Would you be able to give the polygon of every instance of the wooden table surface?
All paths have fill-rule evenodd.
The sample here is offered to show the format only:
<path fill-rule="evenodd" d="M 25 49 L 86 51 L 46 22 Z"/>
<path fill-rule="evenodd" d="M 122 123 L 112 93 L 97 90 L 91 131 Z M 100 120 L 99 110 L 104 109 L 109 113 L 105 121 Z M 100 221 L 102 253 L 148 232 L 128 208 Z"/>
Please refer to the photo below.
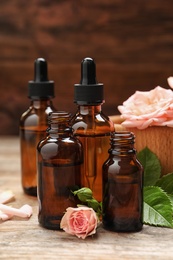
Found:
<path fill-rule="evenodd" d="M 20 168 L 19 139 L 16 137 L 5 137 L 1 136 L 0 141 L 0 192 L 10 189 L 15 193 L 16 200 L 9 204 L 14 206 L 19 207 L 27 203 L 33 207 L 33 216 L 28 220 L 24 220 L 17 218 L 1 223 L 0 224 L 0 259 L 61 259 L 65 260 L 72 259 L 78 259 L 82 260 L 89 259 L 93 260 L 120 259 L 167 259 L 173 259 L 173 229 L 145 226 L 141 232 L 137 233 L 117 233 L 105 231 L 102 227 L 99 227 L 96 235 L 92 237 L 89 237 L 84 240 L 78 238 L 74 236 L 69 235 L 62 231 L 55 231 L 47 230 L 39 226 L 37 219 L 37 214 L 38 210 L 37 199 L 23 194 L 23 191 L 21 187 Z"/>

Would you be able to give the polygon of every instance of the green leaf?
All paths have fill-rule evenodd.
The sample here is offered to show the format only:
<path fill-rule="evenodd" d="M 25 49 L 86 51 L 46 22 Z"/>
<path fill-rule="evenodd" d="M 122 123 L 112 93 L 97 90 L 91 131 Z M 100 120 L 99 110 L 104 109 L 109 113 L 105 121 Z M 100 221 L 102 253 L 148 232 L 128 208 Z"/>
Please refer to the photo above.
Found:
<path fill-rule="evenodd" d="M 173 194 L 173 173 L 169 173 L 169 174 L 163 176 L 156 182 L 155 186 L 159 186 L 160 187 L 166 192 L 169 194 Z"/>
<path fill-rule="evenodd" d="M 73 194 L 78 196 L 78 197 L 81 202 L 85 202 L 89 199 L 92 199 L 93 197 L 93 195 L 92 190 L 86 187 L 84 187 L 82 188 L 77 190 L 73 192 Z"/>
<path fill-rule="evenodd" d="M 156 226 L 173 227 L 173 222 L 172 218 L 173 210 L 171 201 L 168 195 L 159 187 L 153 186 L 149 186 L 151 187 L 144 187 L 144 200 L 143 223 Z"/>
<path fill-rule="evenodd" d="M 172 206 L 173 208 L 173 195 L 169 195 L 170 201 L 171 199 Z"/>
<path fill-rule="evenodd" d="M 146 147 L 141 151 L 139 152 L 137 156 L 142 165 L 144 169 L 144 186 L 150 186 L 155 185 L 155 184 L 158 180 L 161 174 L 161 167 L 160 162 L 158 158 L 150 149 Z"/>
<path fill-rule="evenodd" d="M 100 207 L 100 205 L 98 201 L 94 199 L 88 199 L 87 202 L 88 207 L 91 207 L 92 208 L 97 212 Z"/>

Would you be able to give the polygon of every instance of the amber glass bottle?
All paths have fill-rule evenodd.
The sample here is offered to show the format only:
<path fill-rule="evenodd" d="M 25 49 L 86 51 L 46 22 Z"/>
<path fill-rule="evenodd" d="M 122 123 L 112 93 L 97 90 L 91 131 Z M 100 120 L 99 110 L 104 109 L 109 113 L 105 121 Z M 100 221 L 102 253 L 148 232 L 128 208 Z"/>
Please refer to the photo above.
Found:
<path fill-rule="evenodd" d="M 81 79 L 80 84 L 75 84 L 74 87 L 74 102 L 78 104 L 78 109 L 76 113 L 72 118 L 71 122 L 74 130 L 74 134 L 79 138 L 83 145 L 84 151 L 84 162 L 81 174 L 82 186 L 91 188 L 94 196 L 98 201 L 102 201 L 102 166 L 107 157 L 107 152 L 109 145 L 110 133 L 114 131 L 114 127 L 113 123 L 109 119 L 102 111 L 102 103 L 104 102 L 103 91 L 103 84 L 97 83 L 96 76 L 96 68 L 94 60 L 90 58 L 85 58 L 81 64 Z"/>
<path fill-rule="evenodd" d="M 109 157 L 103 165 L 103 208 L 102 217 L 103 227 L 108 230 L 120 232 L 141 231 L 143 223 L 142 220 L 143 198 L 142 193 L 143 195 L 143 169 L 140 163 L 136 157 L 136 151 L 134 148 L 134 135 L 130 132 L 116 132 L 111 135 L 111 147 L 109 150 Z"/>
<path fill-rule="evenodd" d="M 77 207 L 77 202 L 71 191 L 73 189 L 77 186 L 77 187 L 81 188 L 81 179 L 80 177 L 81 165 L 83 161 L 83 154 L 82 145 L 79 140 L 75 137 L 73 135 L 72 129 L 69 125 L 70 116 L 68 113 L 61 111 L 63 112 L 54 112 L 50 114 L 49 119 L 50 128 L 48 130 L 49 135 L 43 140 L 39 143 L 37 148 L 38 154 L 38 190 L 39 212 L 39 217 L 38 215 L 39 223 L 44 227 L 50 229 L 60 229 L 60 222 L 63 215 L 67 207 Z"/>
<path fill-rule="evenodd" d="M 48 126 L 48 122 L 47 118 L 49 113 L 55 110 L 52 103 L 52 99 L 54 96 L 54 82 L 48 80 L 47 73 L 47 61 L 39 57 L 35 62 L 35 74 L 34 81 L 29 81 L 28 85 L 29 93 L 29 98 L 31 99 L 30 106 L 27 111 L 22 114 L 20 121 L 20 136 L 21 158 L 21 163 L 22 185 L 23 189 L 25 193 L 29 195 L 36 196 L 37 194 L 37 178 L 36 149 L 38 142 L 46 136 L 46 130 Z"/>

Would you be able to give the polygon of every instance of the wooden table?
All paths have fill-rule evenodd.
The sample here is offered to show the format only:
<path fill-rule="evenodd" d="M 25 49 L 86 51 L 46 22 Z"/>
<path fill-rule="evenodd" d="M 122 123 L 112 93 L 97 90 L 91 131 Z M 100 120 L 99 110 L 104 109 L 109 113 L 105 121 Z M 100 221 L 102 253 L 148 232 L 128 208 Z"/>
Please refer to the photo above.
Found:
<path fill-rule="evenodd" d="M 62 231 L 55 231 L 47 230 L 39 226 L 37 219 L 37 214 L 38 208 L 37 203 L 37 199 L 23 194 L 23 191 L 21 187 L 20 168 L 19 139 L 16 137 L 5 137 L 1 136 L 0 141 L 0 192 L 9 189 L 14 192 L 16 199 L 11 205 L 19 207 L 27 203 L 33 207 L 33 216 L 28 220 L 22 220 L 18 218 L 13 218 L 13 219 L 0 224 L 0 259 L 61 259 L 65 260 L 72 259 L 78 259 L 82 260 L 89 259 L 93 260 L 96 259 L 101 260 L 112 259 L 110 260 L 119 259 L 148 259 L 173 259 L 173 229 L 145 226 L 141 232 L 137 233 L 116 233 L 106 231 L 100 226 L 95 236 L 86 238 L 85 240 L 79 239 L 75 236 L 71 236 Z"/>

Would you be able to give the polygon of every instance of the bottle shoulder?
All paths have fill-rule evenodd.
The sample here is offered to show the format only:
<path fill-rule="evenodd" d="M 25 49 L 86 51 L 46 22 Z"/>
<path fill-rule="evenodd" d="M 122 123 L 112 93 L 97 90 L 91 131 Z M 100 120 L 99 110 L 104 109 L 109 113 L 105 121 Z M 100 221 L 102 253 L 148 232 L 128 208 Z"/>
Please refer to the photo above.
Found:
<path fill-rule="evenodd" d="M 42 157 L 44 159 L 53 158 L 58 157 L 56 158 L 63 157 L 67 157 L 71 154 L 73 156 L 75 156 L 75 154 L 82 154 L 82 145 L 78 139 L 72 137 L 56 138 L 52 138 L 49 136 L 46 137 L 46 138 L 40 141 L 37 147 L 37 150 Z"/>
<path fill-rule="evenodd" d="M 86 133 L 87 132 L 91 133 L 91 130 L 95 135 L 96 133 L 100 134 L 109 133 L 114 131 L 115 130 L 114 125 L 114 123 L 110 120 L 108 116 L 104 115 L 101 111 L 101 113 L 95 113 L 94 115 L 86 114 L 86 115 L 78 113 L 72 117 L 71 122 L 72 127 L 76 134 L 76 131 L 82 131 Z"/>
<path fill-rule="evenodd" d="M 21 116 L 21 120 L 23 120 L 35 114 L 35 115 L 40 116 L 42 115 L 40 114 L 44 114 L 48 115 L 51 112 L 55 111 L 55 108 L 53 106 L 39 107 L 39 108 L 32 106 L 30 106 Z"/>
<path fill-rule="evenodd" d="M 137 156 L 127 156 L 109 155 L 108 159 L 104 162 L 103 169 L 105 169 L 113 174 L 122 174 L 126 173 L 127 175 L 131 173 L 135 172 L 139 170 L 139 171 L 143 171 L 143 168 L 141 164 L 136 157 Z"/>
<path fill-rule="evenodd" d="M 82 144 L 81 143 L 77 138 L 69 136 L 65 137 L 52 137 L 48 135 L 47 137 L 39 142 L 38 147 L 38 148 L 42 149 L 40 148 L 46 147 L 51 149 L 53 147 L 58 147 L 62 146 L 66 147 L 71 146 L 76 147 L 74 146 L 78 147 L 82 147 Z"/>
<path fill-rule="evenodd" d="M 49 106 L 41 109 L 36 109 L 35 107 L 31 106 L 22 114 L 22 115 L 20 119 L 20 126 L 23 127 L 32 126 L 43 125 L 47 126 L 48 125 L 47 121 L 47 117 L 49 113 L 54 111 L 52 107 Z"/>

